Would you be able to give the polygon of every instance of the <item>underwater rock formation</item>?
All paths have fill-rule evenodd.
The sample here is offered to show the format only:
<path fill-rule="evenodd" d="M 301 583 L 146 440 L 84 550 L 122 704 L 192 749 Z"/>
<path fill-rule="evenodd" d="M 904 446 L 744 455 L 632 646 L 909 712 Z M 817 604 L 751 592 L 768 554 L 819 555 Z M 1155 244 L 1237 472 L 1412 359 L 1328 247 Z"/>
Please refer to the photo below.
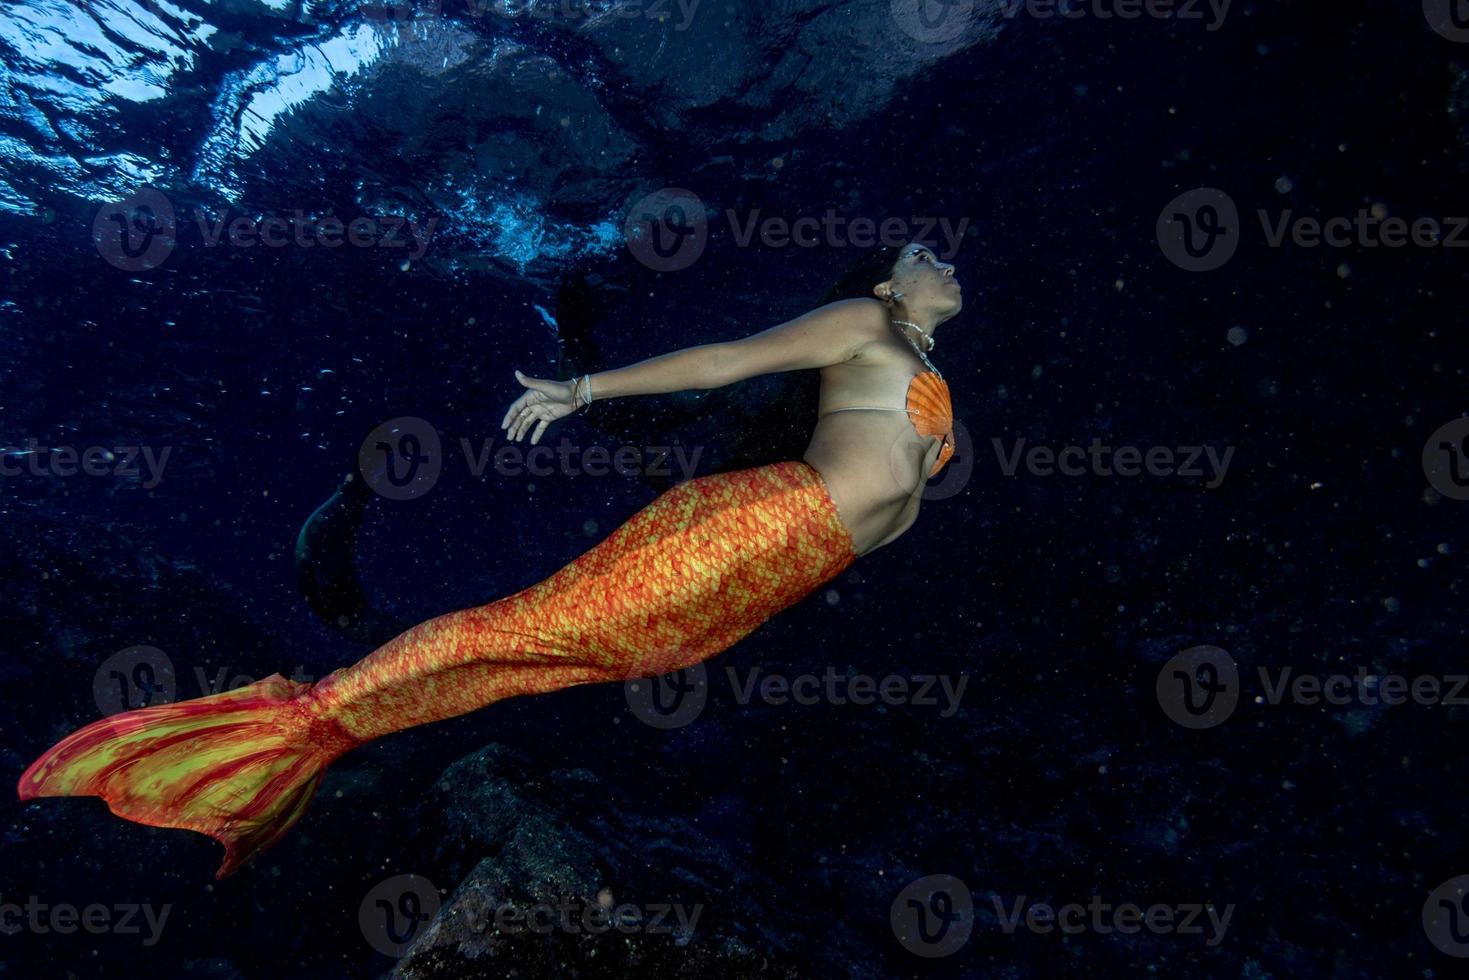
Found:
<path fill-rule="evenodd" d="M 629 811 L 623 795 L 587 770 L 537 771 L 527 758 L 501 745 L 489 745 L 447 768 L 425 802 L 426 838 L 440 840 L 438 859 L 454 872 L 468 871 L 392 975 L 407 980 L 486 977 L 622 977 L 627 975 L 796 978 L 802 975 L 780 936 L 770 930 L 769 897 L 780 889 L 743 868 L 739 859 L 686 821 Z"/>

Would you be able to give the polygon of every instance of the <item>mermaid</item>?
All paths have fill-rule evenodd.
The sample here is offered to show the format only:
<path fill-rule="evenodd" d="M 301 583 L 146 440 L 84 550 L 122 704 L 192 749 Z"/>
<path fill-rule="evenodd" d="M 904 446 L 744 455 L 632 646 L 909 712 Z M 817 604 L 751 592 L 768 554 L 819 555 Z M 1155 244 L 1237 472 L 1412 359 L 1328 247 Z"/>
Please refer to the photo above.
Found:
<path fill-rule="evenodd" d="M 550 424 L 605 399 L 719 387 L 764 374 L 815 369 L 821 374 L 816 423 L 803 457 L 700 476 L 673 485 L 589 550 L 542 581 L 484 605 L 438 616 L 403 631 L 358 662 L 312 684 L 274 675 L 228 692 L 120 713 L 80 728 L 44 753 L 19 778 L 19 797 L 98 796 L 119 816 L 145 825 L 199 831 L 223 843 L 226 853 L 215 877 L 223 878 L 278 841 L 302 815 L 329 764 L 349 750 L 396 731 L 461 715 L 508 697 L 668 673 L 713 657 L 845 570 L 855 559 L 894 541 L 915 522 L 926 479 L 938 473 L 955 450 L 948 387 L 929 357 L 936 328 L 959 313 L 963 301 L 953 268 L 920 243 L 871 249 L 845 274 L 818 309 L 740 340 L 695 346 L 569 381 L 514 374 L 524 390 L 506 410 L 500 426 L 511 441 L 538 443 Z"/>

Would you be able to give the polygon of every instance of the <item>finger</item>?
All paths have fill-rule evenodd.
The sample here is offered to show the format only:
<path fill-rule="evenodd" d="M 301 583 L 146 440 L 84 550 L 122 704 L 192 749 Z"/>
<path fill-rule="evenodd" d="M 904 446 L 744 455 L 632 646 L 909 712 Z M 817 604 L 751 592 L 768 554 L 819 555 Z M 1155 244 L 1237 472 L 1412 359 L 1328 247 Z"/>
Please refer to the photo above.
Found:
<path fill-rule="evenodd" d="M 528 401 L 522 408 L 516 419 L 516 439 L 522 438 L 527 430 L 535 421 L 539 417 L 542 410 L 538 407 L 538 403 L 534 401 Z"/>
<path fill-rule="evenodd" d="M 533 390 L 548 393 L 554 392 L 554 382 L 548 379 L 537 378 L 528 376 L 517 370 L 515 373 L 518 381 L 525 386 Z"/>
<path fill-rule="evenodd" d="M 531 444 L 534 445 L 538 444 L 542 436 L 551 422 L 551 418 L 542 418 L 536 427 L 531 439 Z"/>
<path fill-rule="evenodd" d="M 523 440 L 527 432 L 535 423 L 539 417 L 538 411 L 532 406 L 527 406 L 517 423 L 516 434 L 516 440 Z"/>
<path fill-rule="evenodd" d="M 504 429 L 508 428 L 514 419 L 527 403 L 530 392 L 525 392 L 508 406 L 500 427 Z"/>

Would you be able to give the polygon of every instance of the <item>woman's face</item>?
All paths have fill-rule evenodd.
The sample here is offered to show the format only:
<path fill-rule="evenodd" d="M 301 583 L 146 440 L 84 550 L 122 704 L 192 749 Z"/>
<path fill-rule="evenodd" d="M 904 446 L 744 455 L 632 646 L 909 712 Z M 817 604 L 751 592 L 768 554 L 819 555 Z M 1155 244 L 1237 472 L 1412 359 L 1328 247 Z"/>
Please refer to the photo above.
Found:
<path fill-rule="evenodd" d="M 875 287 L 875 293 L 881 300 L 893 289 L 902 294 L 900 304 L 910 311 L 927 311 L 945 319 L 957 313 L 962 307 L 962 290 L 955 276 L 955 267 L 950 263 L 940 261 L 930 247 L 917 243 L 910 243 L 902 248 L 894 265 L 889 279 Z"/>

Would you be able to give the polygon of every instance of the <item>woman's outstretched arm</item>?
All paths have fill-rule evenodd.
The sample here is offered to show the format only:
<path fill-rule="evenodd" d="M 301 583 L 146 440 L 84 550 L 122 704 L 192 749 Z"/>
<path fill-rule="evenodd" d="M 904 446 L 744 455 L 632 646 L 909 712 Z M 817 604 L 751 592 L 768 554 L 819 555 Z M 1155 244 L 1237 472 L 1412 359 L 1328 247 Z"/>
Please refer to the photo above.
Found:
<path fill-rule="evenodd" d="M 851 359 L 858 349 L 885 331 L 888 317 L 878 300 L 862 298 L 828 304 L 789 321 L 739 340 L 698 345 L 652 357 L 625 367 L 590 374 L 586 381 L 577 382 L 532 378 L 516 372 L 517 379 L 528 388 L 508 409 L 501 425 L 513 442 L 535 426 L 531 441 L 536 444 L 549 423 L 572 413 L 590 396 L 594 401 L 632 395 L 670 393 L 684 390 L 717 388 L 763 374 L 824 367 Z"/>
<path fill-rule="evenodd" d="M 884 315 L 878 300 L 857 299 L 833 303 L 739 340 L 699 345 L 644 360 L 632 365 L 591 375 L 592 389 L 596 399 L 719 387 L 759 375 L 824 367 L 850 359 L 870 338 Z"/>

